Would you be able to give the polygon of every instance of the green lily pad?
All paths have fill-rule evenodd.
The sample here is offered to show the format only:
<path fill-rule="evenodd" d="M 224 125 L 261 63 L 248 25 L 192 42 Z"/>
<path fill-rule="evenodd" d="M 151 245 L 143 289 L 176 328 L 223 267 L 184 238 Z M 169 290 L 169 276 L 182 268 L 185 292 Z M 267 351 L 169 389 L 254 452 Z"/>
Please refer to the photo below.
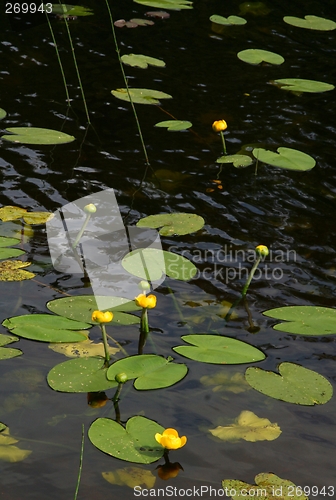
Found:
<path fill-rule="evenodd" d="M 19 341 L 19 338 L 15 336 L 10 335 L 0 334 L 0 346 L 4 346 L 14 342 Z"/>
<path fill-rule="evenodd" d="M 106 418 L 99 418 L 93 422 L 88 431 L 88 436 L 93 445 L 105 453 L 122 460 L 130 462 L 148 464 L 156 461 L 162 457 L 164 453 L 164 448 L 156 442 L 154 435 L 157 433 L 163 434 L 164 428 L 154 421 L 141 416 L 134 416 L 127 421 L 126 428 L 113 420 Z"/>
<path fill-rule="evenodd" d="M 137 67 L 145 69 L 150 65 L 158 67 L 165 67 L 165 62 L 159 59 L 144 55 L 140 54 L 127 54 L 129 55 L 124 55 L 120 58 L 124 64 L 129 65 L 133 67 Z"/>
<path fill-rule="evenodd" d="M 154 229 L 160 228 L 159 234 L 163 236 L 182 235 L 194 233 L 202 228 L 205 223 L 204 219 L 199 215 L 187 213 L 175 213 L 171 214 L 161 214 L 148 216 L 139 220 L 136 225 L 139 227 L 148 227 Z"/>
<path fill-rule="evenodd" d="M 317 93 L 329 91 L 335 89 L 334 85 L 323 82 L 304 79 L 292 78 L 288 78 L 286 79 L 282 79 L 274 80 L 273 83 L 278 86 L 282 89 L 291 91 L 299 93 L 304 92 L 313 93 Z"/>
<path fill-rule="evenodd" d="M 217 163 L 233 163 L 234 168 L 244 168 L 252 164 L 253 162 L 252 158 L 250 156 L 238 154 L 233 154 L 235 155 L 225 155 L 221 157 L 216 160 Z"/>
<path fill-rule="evenodd" d="M 172 98 L 172 96 L 163 92 L 155 90 L 150 89 L 136 88 L 130 88 L 129 91 L 132 101 L 132 102 L 142 104 L 160 104 L 160 99 L 168 99 Z M 112 90 L 111 93 L 117 98 L 126 101 L 131 102 L 126 88 L 122 88 L 120 89 Z"/>
<path fill-rule="evenodd" d="M 262 148 L 257 148 L 253 149 L 252 153 L 255 158 L 263 162 L 273 166 L 285 169 L 297 171 L 306 171 L 310 170 L 314 167 L 316 163 L 314 159 L 309 155 L 300 151 L 294 149 L 283 147 L 279 147 L 277 150 L 278 154 L 273 152 Z"/>
<path fill-rule="evenodd" d="M 243 61 L 250 64 L 257 65 L 263 62 L 276 65 L 281 65 L 285 59 L 279 54 L 264 50 L 258 49 L 245 49 L 247 50 L 240 51 L 237 55 L 238 58 Z"/>
<path fill-rule="evenodd" d="M 84 16 L 93 15 L 93 10 L 85 7 L 65 4 L 52 4 L 52 12 L 53 14 L 57 14 L 64 17 L 71 16 Z"/>
<path fill-rule="evenodd" d="M 6 327 L 12 332 L 21 337 L 44 342 L 79 342 L 87 339 L 86 333 L 79 330 L 91 328 L 91 325 L 83 322 L 76 321 L 58 316 L 43 314 L 27 314 L 29 315 L 16 316 L 3 321 L 2 325 Z"/>
<path fill-rule="evenodd" d="M 9 359 L 22 355 L 23 353 L 21 350 L 14 348 L 0 347 L 0 360 Z"/>
<path fill-rule="evenodd" d="M 12 127 L 5 130 L 11 135 L 3 135 L 1 138 L 11 142 L 26 144 L 47 145 L 54 145 L 68 143 L 74 141 L 75 137 L 69 135 L 62 132 L 57 131 L 49 129 L 33 127 Z"/>
<path fill-rule="evenodd" d="M 265 359 L 265 354 L 257 348 L 247 343 L 228 337 L 218 335 L 196 334 L 186 335 L 180 338 L 193 346 L 179 346 L 172 348 L 175 352 L 190 359 L 206 363 L 219 364 L 239 364 L 256 362 Z"/>
<path fill-rule="evenodd" d="M 97 300 L 94 295 L 82 295 L 84 296 L 67 297 L 53 300 L 47 303 L 47 308 L 55 314 L 77 321 L 83 321 L 86 323 L 96 324 L 92 319 L 92 312 L 99 309 L 97 302 L 98 299 L 99 304 L 104 304 L 104 308 L 102 309 L 104 312 L 108 310 L 113 312 L 113 319 L 111 325 L 124 325 L 139 324 L 140 318 L 132 314 L 128 314 L 128 312 L 142 309 L 135 305 L 134 301 L 125 298 L 112 296 L 97 296 Z"/>
<path fill-rule="evenodd" d="M 111 381 L 106 378 L 107 369 L 104 365 L 104 359 L 99 357 L 89 357 L 87 358 L 78 358 L 69 360 L 61 363 L 52 368 L 48 374 L 47 379 L 49 386 L 56 391 L 70 393 L 80 393 L 104 391 L 117 386 L 118 385 L 116 381 Z"/>
<path fill-rule="evenodd" d="M 264 394 L 273 398 L 291 403 L 302 405 L 306 405 L 325 404 L 331 399 L 333 392 L 332 386 L 326 378 L 314 371 L 293 363 L 287 362 L 283 362 L 278 366 L 279 374 L 256 367 L 248 367 L 245 373 L 245 377 L 248 383 L 256 390 Z"/>
<path fill-rule="evenodd" d="M 0 120 L 1 120 L 6 117 L 7 113 L 4 109 L 0 108 Z"/>
<path fill-rule="evenodd" d="M 0 236 L 0 260 L 19 256 L 25 253 L 25 251 L 19 249 L 7 248 L 6 247 L 19 244 L 20 240 L 16 238 L 12 238 L 8 237 Z"/>
<path fill-rule="evenodd" d="M 29 266 L 32 264 L 29 262 L 25 262 L 17 260 L 14 261 L 10 260 L 5 260 L 0 263 L 0 281 L 21 281 L 34 278 L 35 274 L 28 271 L 21 269 Z"/>
<path fill-rule="evenodd" d="M 174 279 L 185 281 L 188 281 L 196 275 L 197 269 L 194 264 L 183 256 L 171 252 L 148 248 L 133 251 L 126 255 L 122 261 L 122 265 L 127 272 L 144 280 L 151 281 L 156 281 L 162 278 L 164 274 Z"/>
<path fill-rule="evenodd" d="M 173 363 L 171 358 L 166 359 L 161 356 L 146 354 L 144 355 L 136 355 L 117 361 L 110 366 L 107 372 L 107 378 L 110 380 L 115 380 L 115 376 L 120 373 L 126 373 L 128 380 L 135 379 L 134 386 L 136 390 L 148 390 L 169 387 L 180 381 L 186 376 L 188 369 L 185 364 Z"/>
<path fill-rule="evenodd" d="M 304 19 L 296 17 L 290 16 L 286 16 L 283 18 L 284 22 L 293 26 L 303 28 L 315 30 L 328 31 L 336 29 L 336 24 L 334 21 L 320 17 L 312 15 L 305 15 Z"/>
<path fill-rule="evenodd" d="M 277 330 L 293 334 L 304 335 L 320 336 L 336 334 L 336 309 L 323 307 L 307 306 L 286 306 L 265 311 L 263 315 L 273 318 L 286 321 L 286 323 L 278 324 L 272 327 Z"/>
<path fill-rule="evenodd" d="M 167 128 L 168 131 L 179 131 L 186 130 L 191 127 L 192 127 L 192 123 L 190 121 L 174 120 L 165 120 L 167 121 L 162 121 L 155 124 L 155 127 L 158 127 Z"/>
<path fill-rule="evenodd" d="M 213 15 L 210 17 L 210 21 L 214 23 L 227 26 L 238 25 L 243 25 L 247 23 L 247 22 L 244 18 L 237 16 L 232 15 L 227 18 L 224 17 L 219 15 Z"/>
<path fill-rule="evenodd" d="M 161 9 L 161 8 L 169 10 L 175 10 L 190 9 L 194 8 L 192 6 L 193 2 L 186 0 L 134 0 L 134 2 L 143 5 L 149 6 L 149 7 Z"/>
<path fill-rule="evenodd" d="M 255 476 L 255 481 L 256 485 L 251 485 L 240 480 L 226 479 L 222 481 L 222 486 L 224 490 L 230 492 L 230 490 L 236 492 L 235 496 L 228 495 L 234 500 L 241 500 L 246 499 L 246 495 L 250 498 L 255 496 L 257 498 L 261 491 L 263 500 L 274 500 L 277 498 L 280 500 L 309 500 L 307 496 L 305 496 L 301 487 L 296 486 L 293 482 L 279 477 L 272 473 L 261 473 Z"/>

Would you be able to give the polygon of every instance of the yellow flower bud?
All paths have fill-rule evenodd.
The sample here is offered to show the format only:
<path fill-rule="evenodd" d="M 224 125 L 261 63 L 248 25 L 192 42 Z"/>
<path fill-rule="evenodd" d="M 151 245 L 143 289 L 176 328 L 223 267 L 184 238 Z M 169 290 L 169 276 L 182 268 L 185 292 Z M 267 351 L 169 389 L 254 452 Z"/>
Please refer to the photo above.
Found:
<path fill-rule="evenodd" d="M 145 296 L 147 295 L 144 294 L 140 294 L 135 298 L 135 302 L 137 306 L 148 309 L 151 309 L 155 307 L 156 305 L 156 296 L 152 295 Z"/>
<path fill-rule="evenodd" d="M 84 207 L 84 211 L 89 214 L 91 214 L 95 213 L 97 209 L 96 210 L 96 206 L 92 203 L 90 204 L 89 204 Z"/>
<path fill-rule="evenodd" d="M 92 312 L 92 321 L 100 323 L 107 323 L 112 321 L 113 317 L 113 313 L 109 311 L 104 312 L 97 310 Z"/>
<path fill-rule="evenodd" d="M 258 245 L 255 249 L 257 254 L 262 257 L 266 257 L 269 253 L 269 250 L 267 246 L 263 245 Z"/>
<path fill-rule="evenodd" d="M 165 448 L 169 450 L 174 449 L 178 449 L 182 447 L 186 444 L 187 439 L 186 436 L 179 437 L 178 433 L 175 429 L 171 428 L 169 428 L 164 430 L 163 434 L 156 433 L 155 436 L 156 441 L 162 445 Z"/>
<path fill-rule="evenodd" d="M 212 125 L 212 129 L 216 132 L 220 132 L 226 130 L 227 128 L 227 124 L 225 120 L 217 120 L 219 121 L 214 121 Z"/>

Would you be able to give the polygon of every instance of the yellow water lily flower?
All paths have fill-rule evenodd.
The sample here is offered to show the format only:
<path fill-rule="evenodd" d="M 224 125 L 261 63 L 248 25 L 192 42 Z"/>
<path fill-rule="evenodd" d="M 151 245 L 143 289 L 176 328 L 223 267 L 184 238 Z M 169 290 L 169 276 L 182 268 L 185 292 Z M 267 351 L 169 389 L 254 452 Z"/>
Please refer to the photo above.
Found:
<path fill-rule="evenodd" d="M 212 129 L 216 132 L 220 132 L 226 130 L 227 128 L 227 124 L 225 120 L 217 120 L 219 121 L 214 121 L 212 125 Z"/>
<path fill-rule="evenodd" d="M 113 313 L 109 311 L 104 312 L 97 310 L 92 312 L 92 321 L 94 321 L 100 323 L 107 323 L 112 321 L 113 317 Z"/>
<path fill-rule="evenodd" d="M 258 245 L 255 250 L 260 256 L 265 257 L 269 254 L 269 250 L 267 246 L 263 245 Z"/>
<path fill-rule="evenodd" d="M 179 437 L 178 433 L 175 429 L 171 428 L 166 428 L 162 434 L 156 433 L 155 436 L 156 441 L 162 445 L 165 448 L 169 450 L 178 449 L 182 447 L 186 444 L 187 439 L 186 436 Z"/>
<path fill-rule="evenodd" d="M 154 295 L 150 295 L 140 294 L 135 298 L 135 302 L 137 306 L 148 309 L 151 309 L 155 307 L 156 305 L 156 296 Z"/>

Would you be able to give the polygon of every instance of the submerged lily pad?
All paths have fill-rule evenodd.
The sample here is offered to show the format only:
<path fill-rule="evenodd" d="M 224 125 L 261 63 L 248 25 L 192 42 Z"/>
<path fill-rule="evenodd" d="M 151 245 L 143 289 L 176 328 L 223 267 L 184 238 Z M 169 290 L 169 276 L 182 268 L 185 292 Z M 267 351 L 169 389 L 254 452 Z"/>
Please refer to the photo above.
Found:
<path fill-rule="evenodd" d="M 154 436 L 157 433 L 163 434 L 164 428 L 154 421 L 142 416 L 134 416 L 128 420 L 125 427 L 113 420 L 106 418 L 99 418 L 93 422 L 88 432 L 88 436 L 93 445 L 105 453 L 122 460 L 130 462 L 148 464 L 156 461 L 163 456 L 165 449 L 157 443 Z"/>
<path fill-rule="evenodd" d="M 199 215 L 187 213 L 175 213 L 171 214 L 161 214 L 148 216 L 139 220 L 136 225 L 139 227 L 148 227 L 154 229 L 160 228 L 159 234 L 163 236 L 182 235 L 194 233 L 203 227 L 205 223 L 204 219 Z"/>
<path fill-rule="evenodd" d="M 1 138 L 11 142 L 18 143 L 26 144 L 47 145 L 54 145 L 68 143 L 74 141 L 75 137 L 69 135 L 62 132 L 57 131 L 49 129 L 33 127 L 12 127 L 5 130 L 11 135 L 3 135 Z"/>
<path fill-rule="evenodd" d="M 165 62 L 159 59 L 148 56 L 141 54 L 130 54 L 126 55 L 122 55 L 121 59 L 123 63 L 134 67 L 137 67 L 145 69 L 150 65 L 160 67 L 165 67 Z"/>
<path fill-rule="evenodd" d="M 22 268 L 30 266 L 32 262 L 25 262 L 17 260 L 13 261 L 14 260 L 6 260 L 0 263 L 0 281 L 21 281 L 31 279 L 35 277 L 35 274 L 28 271 L 22 269 Z"/>
<path fill-rule="evenodd" d="M 167 121 L 162 121 L 155 124 L 155 127 L 158 127 L 167 128 L 168 131 L 179 131 L 186 130 L 191 127 L 192 127 L 192 123 L 190 121 L 174 120 L 165 120 Z"/>
<path fill-rule="evenodd" d="M 274 84 L 278 86 L 282 89 L 291 91 L 299 93 L 303 92 L 314 93 L 319 93 L 329 91 L 335 89 L 334 85 L 323 82 L 304 79 L 294 78 L 288 78 L 286 79 L 278 79 L 273 81 Z"/>
<path fill-rule="evenodd" d="M 320 17 L 312 15 L 305 15 L 304 19 L 292 16 L 286 16 L 283 18 L 284 22 L 293 26 L 303 28 L 314 30 L 328 31 L 336 29 L 336 24 L 334 21 Z"/>
<path fill-rule="evenodd" d="M 109 483 L 118 485 L 123 486 L 127 486 L 133 489 L 137 486 L 143 488 L 149 489 L 153 488 L 156 481 L 156 478 L 151 471 L 138 467 L 128 467 L 121 469 L 116 469 L 115 471 L 105 472 L 102 473 L 103 478 Z"/>
<path fill-rule="evenodd" d="M 271 441 L 277 439 L 282 432 L 279 426 L 275 423 L 271 423 L 269 419 L 265 418 L 259 418 L 257 415 L 250 411 L 242 411 L 233 424 L 226 426 L 219 426 L 214 429 L 208 429 L 213 436 L 225 441 L 237 441 L 241 439 L 251 442 L 264 441 L 264 440 Z"/>
<path fill-rule="evenodd" d="M 173 10 L 192 9 L 193 7 L 192 6 L 193 2 L 186 0 L 134 0 L 134 2 L 143 5 L 148 6 L 154 8 L 162 9 Z"/>
<path fill-rule="evenodd" d="M 326 378 L 314 371 L 293 363 L 287 362 L 283 362 L 278 366 L 279 374 L 256 367 L 248 367 L 245 373 L 245 377 L 248 383 L 256 390 L 270 397 L 291 403 L 302 405 L 306 405 L 325 404 L 331 399 L 333 392 L 332 386 Z"/>
<path fill-rule="evenodd" d="M 257 148 L 253 149 L 253 156 L 258 160 L 273 166 L 285 169 L 299 171 L 306 171 L 310 170 L 314 167 L 316 163 L 314 159 L 309 155 L 300 151 L 291 148 L 279 147 L 277 150 L 278 154 L 273 152 L 262 148 Z"/>
<path fill-rule="evenodd" d="M 57 352 L 71 358 L 95 357 L 99 356 L 104 358 L 105 354 L 104 345 L 102 342 L 96 343 L 88 339 L 83 341 L 74 343 L 50 343 L 49 348 L 56 352 Z M 108 351 L 110 355 L 114 355 L 121 349 L 117 348 L 114 348 L 109 346 Z"/>
<path fill-rule="evenodd" d="M 245 49 L 247 50 L 240 51 L 237 55 L 238 58 L 243 61 L 250 64 L 257 65 L 263 62 L 276 65 L 280 65 L 284 62 L 284 58 L 280 55 L 276 53 L 264 50 L 258 49 Z"/>
<path fill-rule="evenodd" d="M 322 336 L 327 335 L 336 334 L 336 309 L 323 307 L 307 306 L 286 306 L 269 310 L 262 313 L 266 316 L 277 319 L 286 321 L 286 323 L 278 324 L 272 327 L 277 330 L 293 334 L 302 335 Z"/>
<path fill-rule="evenodd" d="M 0 426 L 0 460 L 13 463 L 21 461 L 28 457 L 32 453 L 31 450 L 25 450 L 13 445 L 18 442 L 18 440 L 10 436 L 9 428 L 1 423 Z"/>
<path fill-rule="evenodd" d="M 160 99 L 168 99 L 172 98 L 172 96 L 163 92 L 155 90 L 149 89 L 137 88 L 133 88 L 129 89 L 129 94 L 126 88 L 119 89 L 113 90 L 110 92 L 117 98 L 126 101 L 130 102 L 129 96 L 130 95 L 132 102 L 142 104 L 149 104 L 153 105 L 156 104 L 160 104 Z"/>
<path fill-rule="evenodd" d="M 214 23 L 227 26 L 238 25 L 243 25 L 247 23 L 247 22 L 244 18 L 237 16 L 232 15 L 227 18 L 224 17 L 219 15 L 213 15 L 210 17 L 210 21 Z"/>
<path fill-rule="evenodd" d="M 221 157 L 216 160 L 217 163 L 233 163 L 234 168 L 244 168 L 252 164 L 253 162 L 252 158 L 250 156 L 238 154 L 233 154 L 235 155 L 225 155 Z"/>
<path fill-rule="evenodd" d="M 247 498 L 245 497 L 258 497 L 262 491 L 262 498 L 265 500 L 275 500 L 277 497 L 280 500 L 309 500 L 307 496 L 303 493 L 302 487 L 296 486 L 293 482 L 279 477 L 272 473 L 259 473 L 255 478 L 255 486 L 240 480 L 226 479 L 222 481 L 222 486 L 225 491 L 236 491 L 235 495 L 231 496 L 232 500 L 242 500 Z"/>
<path fill-rule="evenodd" d="M 189 346 L 179 346 L 172 348 L 175 352 L 190 359 L 206 363 L 219 364 L 239 364 L 256 362 L 265 359 L 265 354 L 257 348 L 245 342 L 235 339 L 218 335 L 199 334 L 183 335 L 182 340 L 193 345 Z"/>

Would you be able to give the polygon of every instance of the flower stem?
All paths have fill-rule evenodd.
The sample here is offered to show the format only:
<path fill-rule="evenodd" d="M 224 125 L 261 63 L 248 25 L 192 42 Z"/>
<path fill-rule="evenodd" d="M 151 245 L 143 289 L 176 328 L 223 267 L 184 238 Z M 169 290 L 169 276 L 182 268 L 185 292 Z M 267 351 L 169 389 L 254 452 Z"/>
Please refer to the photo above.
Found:
<path fill-rule="evenodd" d="M 221 138 L 222 140 L 223 150 L 223 154 L 226 155 L 227 155 L 226 145 L 223 131 L 220 131 Z"/>
<path fill-rule="evenodd" d="M 140 326 L 141 333 L 147 334 L 149 333 L 149 329 L 148 318 L 147 308 L 143 308 L 142 310 L 141 319 L 141 328 Z"/>
<path fill-rule="evenodd" d="M 82 236 L 84 232 L 91 217 L 91 214 L 87 214 L 86 219 L 83 224 L 83 225 L 78 234 L 76 238 L 74 243 L 72 245 L 73 250 L 78 244 L 78 243 Z"/>
<path fill-rule="evenodd" d="M 261 260 L 261 256 L 259 256 L 253 266 L 251 270 L 248 278 L 242 291 L 242 297 L 245 297 L 246 294 L 250 284 L 253 278 L 255 272 Z"/>
<path fill-rule="evenodd" d="M 105 326 L 106 325 L 102 324 L 100 326 L 101 328 L 103 341 L 105 354 L 105 363 L 108 364 L 110 360 L 109 347 L 107 340 L 107 336 Z"/>

